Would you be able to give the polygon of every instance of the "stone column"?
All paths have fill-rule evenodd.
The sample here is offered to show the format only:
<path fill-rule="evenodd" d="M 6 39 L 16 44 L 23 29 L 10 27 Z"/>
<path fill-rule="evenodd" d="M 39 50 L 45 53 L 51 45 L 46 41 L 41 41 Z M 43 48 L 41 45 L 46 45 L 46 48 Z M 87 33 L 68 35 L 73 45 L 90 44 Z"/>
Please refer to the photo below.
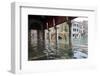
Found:
<path fill-rule="evenodd" d="M 72 45 L 71 38 L 71 20 L 68 18 L 67 17 L 67 21 L 69 28 L 69 49 L 72 49 Z"/>

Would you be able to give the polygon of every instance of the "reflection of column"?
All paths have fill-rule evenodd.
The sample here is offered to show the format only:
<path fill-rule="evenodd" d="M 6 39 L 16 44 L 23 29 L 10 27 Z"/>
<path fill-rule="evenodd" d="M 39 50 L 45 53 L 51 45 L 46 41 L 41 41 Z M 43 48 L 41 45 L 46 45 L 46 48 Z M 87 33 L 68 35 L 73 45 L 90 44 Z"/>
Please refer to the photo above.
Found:
<path fill-rule="evenodd" d="M 40 44 L 38 43 L 40 43 L 40 39 L 39 30 L 37 30 L 37 46 L 38 48 L 36 49 L 40 48 Z"/>
<path fill-rule="evenodd" d="M 44 32 L 45 34 L 44 29 L 42 24 L 41 26 L 41 31 L 40 31 L 42 35 L 41 36 L 42 38 L 41 43 L 43 50 L 45 47 L 45 39 L 44 35 L 45 37 Z"/>
<path fill-rule="evenodd" d="M 43 25 L 40 25 L 40 29 L 37 30 L 37 43 L 38 47 L 37 45 L 38 49 L 43 50 L 45 46 L 45 43 L 44 38 L 45 40 L 44 35 L 45 37 L 44 32 L 45 34 L 43 27 Z"/>
<path fill-rule="evenodd" d="M 50 32 L 49 28 L 48 23 L 46 23 L 48 32 L 48 46 L 50 49 L 50 35 L 49 30 Z"/>
<path fill-rule="evenodd" d="M 72 49 L 71 37 L 71 20 L 69 19 L 67 19 L 67 21 L 69 28 L 69 49 Z"/>
<path fill-rule="evenodd" d="M 43 29 L 43 48 L 45 48 L 45 31 Z"/>
<path fill-rule="evenodd" d="M 58 38 L 59 34 L 59 27 L 56 26 L 57 34 L 57 48 L 59 48 L 59 36 Z"/>
<path fill-rule="evenodd" d="M 55 43 L 55 47 L 57 50 L 57 28 L 55 23 L 55 19 L 53 17 L 53 24 L 55 31 L 55 41 L 56 39 Z"/>
<path fill-rule="evenodd" d="M 45 28 L 44 32 L 45 36 L 44 35 L 45 39 L 45 48 L 47 48 L 47 42 L 48 44 L 47 35 L 47 30 Z"/>

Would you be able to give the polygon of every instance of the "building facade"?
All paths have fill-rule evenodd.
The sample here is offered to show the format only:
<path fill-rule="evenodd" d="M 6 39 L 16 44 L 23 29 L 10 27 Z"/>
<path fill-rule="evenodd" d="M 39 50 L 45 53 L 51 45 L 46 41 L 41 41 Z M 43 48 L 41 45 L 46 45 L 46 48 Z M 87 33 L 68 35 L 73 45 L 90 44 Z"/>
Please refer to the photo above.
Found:
<path fill-rule="evenodd" d="M 71 21 L 72 25 L 71 32 L 72 30 L 71 35 L 72 40 L 73 39 L 77 39 L 80 38 L 84 36 L 86 37 L 88 34 L 88 21 L 84 20 L 82 21 L 77 21 L 73 20 Z"/>

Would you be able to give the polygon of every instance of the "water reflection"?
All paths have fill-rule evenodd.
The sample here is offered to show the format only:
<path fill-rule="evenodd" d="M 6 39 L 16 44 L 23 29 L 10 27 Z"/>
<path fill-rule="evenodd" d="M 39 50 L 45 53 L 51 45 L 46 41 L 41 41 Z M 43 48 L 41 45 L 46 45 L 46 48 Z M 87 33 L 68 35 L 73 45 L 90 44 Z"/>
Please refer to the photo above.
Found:
<path fill-rule="evenodd" d="M 45 46 L 44 48 L 43 46 L 44 44 L 43 43 L 39 44 L 38 44 L 39 45 L 41 46 L 36 46 L 38 45 L 37 44 L 38 43 L 32 44 L 34 46 L 31 46 L 30 50 L 32 51 L 29 52 L 30 60 L 46 60 L 50 59 L 48 60 L 57 59 L 81 59 L 89 57 L 88 56 L 87 41 L 87 37 L 80 37 L 82 38 L 74 39 L 72 41 L 72 46 L 73 47 L 69 48 L 68 39 L 67 38 L 65 39 L 59 39 L 59 43 L 58 41 L 56 46 L 55 44 L 55 40 L 49 40 L 51 41 L 49 45 L 49 41 L 47 40 L 46 39 Z M 35 42 L 37 41 L 32 40 Z"/>

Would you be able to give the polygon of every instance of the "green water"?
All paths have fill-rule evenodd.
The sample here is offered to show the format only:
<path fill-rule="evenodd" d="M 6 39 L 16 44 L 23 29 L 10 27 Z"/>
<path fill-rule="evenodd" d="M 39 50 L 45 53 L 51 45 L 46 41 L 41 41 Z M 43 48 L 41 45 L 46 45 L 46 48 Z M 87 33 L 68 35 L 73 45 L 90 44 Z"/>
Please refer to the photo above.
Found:
<path fill-rule="evenodd" d="M 80 37 L 82 38 L 73 39 L 72 42 L 73 44 L 86 45 L 88 42 L 88 38 L 86 37 Z"/>

